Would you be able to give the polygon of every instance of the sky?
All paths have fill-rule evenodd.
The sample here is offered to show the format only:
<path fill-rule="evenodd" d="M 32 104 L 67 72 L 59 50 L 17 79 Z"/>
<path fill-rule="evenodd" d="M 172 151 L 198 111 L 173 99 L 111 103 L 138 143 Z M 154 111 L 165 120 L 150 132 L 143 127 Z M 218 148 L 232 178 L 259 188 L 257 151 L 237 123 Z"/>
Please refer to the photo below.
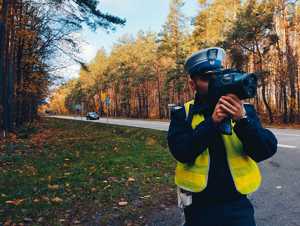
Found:
<path fill-rule="evenodd" d="M 116 43 L 119 38 L 126 34 L 134 35 L 140 30 L 157 32 L 161 31 L 163 25 L 166 21 L 169 11 L 169 0 L 100 0 L 99 9 L 103 12 L 118 16 L 126 19 L 126 23 L 124 27 L 118 26 L 116 31 L 108 33 L 103 29 L 99 29 L 95 32 L 89 31 L 88 29 L 84 29 L 77 35 L 83 40 L 82 45 L 82 60 L 88 63 L 95 57 L 98 50 L 104 48 L 108 54 L 109 53 L 114 43 Z M 183 9 L 183 13 L 188 17 L 192 17 L 196 15 L 199 10 L 199 7 L 196 0 L 186 0 Z M 66 69 L 61 71 L 60 75 L 66 80 L 77 77 L 79 73 L 80 66 L 75 64 L 70 66 Z"/>

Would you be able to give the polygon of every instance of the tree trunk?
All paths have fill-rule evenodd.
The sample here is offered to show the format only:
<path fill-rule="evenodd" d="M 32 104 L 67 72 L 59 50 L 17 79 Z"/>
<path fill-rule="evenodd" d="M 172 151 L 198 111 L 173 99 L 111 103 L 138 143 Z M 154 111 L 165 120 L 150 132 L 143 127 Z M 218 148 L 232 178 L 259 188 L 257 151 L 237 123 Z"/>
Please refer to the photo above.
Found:
<path fill-rule="evenodd" d="M 263 75 L 261 79 L 262 89 L 262 96 L 263 102 L 265 106 L 268 113 L 270 123 L 273 123 L 273 116 L 271 108 L 267 100 L 266 93 L 266 89 L 265 78 Z M 256 42 L 256 48 L 259 58 L 259 62 L 260 72 L 263 73 L 263 60 L 262 55 L 259 49 L 257 41 Z"/>
<path fill-rule="evenodd" d="M 7 34 L 7 21 L 8 7 L 9 1 L 7 0 L 3 0 L 2 3 L 2 7 L 0 25 L 0 117 L 0 128 L 1 128 L 5 131 L 7 128 L 5 121 L 6 113 L 5 104 L 6 90 L 5 67 L 5 63 L 6 59 L 5 56 L 6 52 Z"/>
<path fill-rule="evenodd" d="M 288 113 L 287 104 L 288 106 L 287 101 L 287 96 L 286 87 L 287 86 L 283 85 L 283 105 L 284 109 L 283 116 L 283 121 L 284 123 L 288 123 Z"/>

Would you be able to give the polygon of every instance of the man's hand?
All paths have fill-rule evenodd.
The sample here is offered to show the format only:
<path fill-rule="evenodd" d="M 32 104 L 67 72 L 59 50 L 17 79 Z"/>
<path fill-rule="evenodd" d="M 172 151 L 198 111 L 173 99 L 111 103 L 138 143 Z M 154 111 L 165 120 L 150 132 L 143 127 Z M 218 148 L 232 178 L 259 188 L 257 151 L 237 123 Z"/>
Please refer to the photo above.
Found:
<path fill-rule="evenodd" d="M 218 105 L 220 102 L 220 108 L 232 117 L 233 120 L 236 121 L 242 118 L 246 113 L 244 108 L 243 103 L 236 95 L 232 94 L 227 94 L 226 96 L 222 96 L 219 100 Z"/>
<path fill-rule="evenodd" d="M 221 106 L 220 100 L 216 105 L 214 111 L 212 115 L 213 122 L 216 124 L 220 123 L 222 121 L 227 117 L 230 115 L 224 110 L 223 109 Z"/>

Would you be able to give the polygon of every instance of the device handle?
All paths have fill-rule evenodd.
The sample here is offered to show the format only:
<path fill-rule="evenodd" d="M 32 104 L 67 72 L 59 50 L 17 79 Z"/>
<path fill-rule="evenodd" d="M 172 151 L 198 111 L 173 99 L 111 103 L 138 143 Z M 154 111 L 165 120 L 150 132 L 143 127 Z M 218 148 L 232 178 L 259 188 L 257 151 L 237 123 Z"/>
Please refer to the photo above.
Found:
<path fill-rule="evenodd" d="M 232 129 L 231 118 L 229 117 L 225 118 L 219 125 L 219 131 L 223 134 L 228 135 L 232 135 Z"/>

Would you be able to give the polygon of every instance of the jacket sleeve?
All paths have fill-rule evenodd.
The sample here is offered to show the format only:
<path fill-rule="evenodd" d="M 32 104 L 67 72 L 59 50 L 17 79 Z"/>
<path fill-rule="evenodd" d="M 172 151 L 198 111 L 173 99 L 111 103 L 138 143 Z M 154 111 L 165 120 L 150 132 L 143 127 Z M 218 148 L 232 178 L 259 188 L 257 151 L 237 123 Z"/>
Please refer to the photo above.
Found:
<path fill-rule="evenodd" d="M 184 107 L 177 110 L 173 110 L 171 114 L 171 120 L 167 136 L 169 149 L 174 158 L 178 161 L 182 163 L 193 163 L 199 154 L 201 154 L 208 146 L 209 142 L 213 139 L 214 135 L 217 131 L 214 123 L 211 117 L 206 117 L 206 119 L 202 122 L 193 130 L 191 126 L 186 121 L 185 111 Z"/>
<path fill-rule="evenodd" d="M 243 145 L 244 150 L 248 156 L 250 156 L 254 161 L 259 162 L 265 160 L 269 158 L 275 154 L 277 150 L 277 145 L 278 141 L 274 134 L 269 130 L 262 127 L 260 120 L 257 115 L 254 106 L 249 104 L 245 104 L 244 106 L 249 120 L 243 120 L 236 123 L 233 129 L 241 141 Z"/>

